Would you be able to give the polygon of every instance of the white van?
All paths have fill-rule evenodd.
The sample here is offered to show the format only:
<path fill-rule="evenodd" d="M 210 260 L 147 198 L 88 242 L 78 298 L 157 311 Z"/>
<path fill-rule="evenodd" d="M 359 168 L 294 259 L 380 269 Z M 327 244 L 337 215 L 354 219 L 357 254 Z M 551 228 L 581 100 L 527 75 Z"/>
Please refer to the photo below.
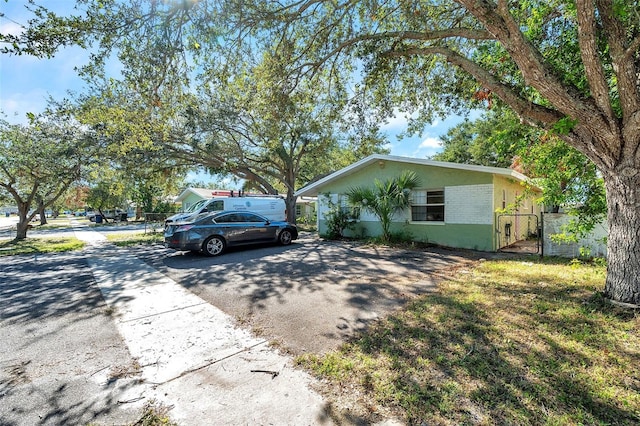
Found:
<path fill-rule="evenodd" d="M 166 219 L 165 225 L 174 222 L 182 221 L 192 216 L 204 213 L 227 210 L 248 211 L 262 215 L 272 221 L 286 221 L 286 206 L 284 198 L 277 196 L 264 197 L 256 196 L 243 196 L 241 197 L 216 197 L 206 200 L 202 200 L 194 204 L 183 213 L 179 213 Z"/>

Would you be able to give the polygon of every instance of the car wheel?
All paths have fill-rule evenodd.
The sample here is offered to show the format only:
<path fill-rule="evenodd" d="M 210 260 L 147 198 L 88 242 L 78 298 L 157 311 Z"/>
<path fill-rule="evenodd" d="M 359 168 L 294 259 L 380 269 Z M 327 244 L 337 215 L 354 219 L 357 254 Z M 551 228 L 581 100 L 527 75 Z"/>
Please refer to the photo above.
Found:
<path fill-rule="evenodd" d="M 215 256 L 219 255 L 223 253 L 225 249 L 225 241 L 220 237 L 216 236 L 212 236 L 206 240 L 203 244 L 203 251 L 206 255 L 211 256 Z"/>
<path fill-rule="evenodd" d="M 292 240 L 292 234 L 290 230 L 286 229 L 282 230 L 279 236 L 279 240 L 280 244 L 284 245 L 288 245 L 291 244 Z"/>

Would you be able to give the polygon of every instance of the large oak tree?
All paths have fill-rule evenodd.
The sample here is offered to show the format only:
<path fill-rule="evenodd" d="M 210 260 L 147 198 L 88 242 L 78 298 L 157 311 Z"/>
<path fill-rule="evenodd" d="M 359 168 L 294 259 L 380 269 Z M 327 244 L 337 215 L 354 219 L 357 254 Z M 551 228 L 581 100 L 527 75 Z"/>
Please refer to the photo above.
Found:
<path fill-rule="evenodd" d="M 605 181 L 608 212 L 608 271 L 605 288 L 605 296 L 614 301 L 638 305 L 640 300 L 640 5 L 635 1 L 611 0 L 541 1 L 513 2 L 505 0 L 370 1 L 313 1 L 293 2 L 272 11 L 284 25 L 279 32 L 305 25 L 308 36 L 300 42 L 313 57 L 306 62 L 313 70 L 341 55 L 359 57 L 363 62 L 368 84 L 377 94 L 382 113 L 400 105 L 417 114 L 416 127 L 436 114 L 464 109 L 469 99 L 488 103 L 502 102 L 514 110 L 524 123 L 544 129 L 553 129 L 568 144 L 586 155 L 598 168 Z"/>
<path fill-rule="evenodd" d="M 247 50 L 258 46 L 256 35 L 295 42 L 300 69 L 312 73 L 337 70 L 357 57 L 365 77 L 363 86 L 375 95 L 377 114 L 390 115 L 396 107 L 415 113 L 414 130 L 434 116 L 463 111 L 471 100 L 509 105 L 527 124 L 544 129 L 555 129 L 562 139 L 596 164 L 605 181 L 608 207 L 608 271 L 604 295 L 617 302 L 640 304 L 640 57 L 640 6 L 637 1 L 613 0 L 565 0 L 513 2 L 506 0 L 318 0 L 282 1 L 213 0 L 209 1 L 164 3 L 166 10 L 159 21 L 156 1 L 143 13 L 117 2 L 102 1 L 90 2 L 88 19 L 62 21 L 46 17 L 57 29 L 67 24 L 73 31 L 50 31 L 51 27 L 32 25 L 33 31 L 9 42 L 8 50 L 37 49 L 37 44 L 78 42 L 77 34 L 102 32 L 101 44 L 107 51 L 119 34 L 139 28 L 138 23 L 153 17 L 158 29 L 169 28 L 171 23 L 181 23 L 182 33 L 168 32 L 149 70 L 166 65 L 167 53 L 223 48 L 236 50 L 238 58 Z M 172 44 L 171 35 L 188 33 L 189 44 Z M 116 22 L 106 31 L 104 21 Z M 113 9 L 124 11 L 120 16 Z"/>
<path fill-rule="evenodd" d="M 34 117 L 28 125 L 9 124 L 5 121 L 0 122 L 0 194 L 11 198 L 17 206 L 19 219 L 17 226 L 16 240 L 26 239 L 30 222 L 38 212 L 42 213 L 64 195 L 70 186 L 84 175 L 86 168 L 95 161 L 98 145 L 87 130 L 66 119 L 51 114 L 50 116 Z"/>
<path fill-rule="evenodd" d="M 295 68 L 297 55 L 296 36 L 272 39 L 270 32 L 254 32 L 244 23 L 234 22 L 236 4 L 221 2 L 89 2 L 78 4 L 83 11 L 80 17 L 57 17 L 40 8 L 35 8 L 37 16 L 21 36 L 4 35 L 6 53 L 24 53 L 46 56 L 56 53 L 50 46 L 77 43 L 85 46 L 98 39 L 92 59 L 80 72 L 93 90 L 79 99 L 83 111 L 81 121 L 104 131 L 107 138 L 116 142 L 122 152 L 146 149 L 149 158 L 165 157 L 173 166 L 199 166 L 214 173 L 231 174 L 246 181 L 249 188 L 266 193 L 285 193 L 290 221 L 295 221 L 295 190 L 318 176 L 333 171 L 374 152 L 380 152 L 383 139 L 377 132 L 378 122 L 358 122 L 358 133 L 350 132 L 345 118 L 353 117 L 346 102 L 344 86 L 336 85 L 334 90 L 326 90 L 327 76 L 347 75 L 351 68 L 316 73 L 312 79 Z M 104 61 L 114 61 L 116 55 L 121 66 L 119 75 L 110 75 Z"/>
<path fill-rule="evenodd" d="M 210 73 L 199 89 L 198 95 L 187 109 L 187 123 L 184 127 L 191 130 L 192 136 L 183 139 L 181 144 L 171 144 L 173 154 L 218 171 L 230 173 L 245 179 L 248 187 L 268 193 L 281 193 L 285 195 L 288 221 L 296 222 L 294 191 L 318 175 L 327 174 L 378 150 L 383 141 L 373 128 L 354 142 L 337 124 L 344 122 L 342 115 L 347 109 L 344 92 L 328 94 L 318 83 L 321 79 L 296 78 L 290 74 L 291 52 L 281 50 L 280 52 L 266 51 L 255 66 L 244 65 L 239 73 L 223 79 Z"/>

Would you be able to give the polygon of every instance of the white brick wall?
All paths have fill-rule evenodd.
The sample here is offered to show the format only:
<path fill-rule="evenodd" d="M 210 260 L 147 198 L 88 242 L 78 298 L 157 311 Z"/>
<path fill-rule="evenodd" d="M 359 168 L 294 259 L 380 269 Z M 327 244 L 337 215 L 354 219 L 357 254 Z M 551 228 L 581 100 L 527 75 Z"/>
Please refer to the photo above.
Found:
<path fill-rule="evenodd" d="M 545 213 L 543 217 L 544 231 L 543 229 L 544 241 L 544 256 L 554 256 L 567 257 L 571 258 L 580 256 L 580 248 L 588 248 L 591 256 L 606 257 L 607 251 L 606 242 L 602 241 L 608 236 L 607 224 L 606 220 L 599 224 L 597 224 L 591 234 L 576 243 L 556 243 L 551 240 L 551 235 L 562 232 L 562 227 L 572 219 L 569 215 L 561 213 Z"/>
<path fill-rule="evenodd" d="M 328 205 L 328 201 L 324 194 L 319 194 L 317 200 L 318 200 L 317 204 L 318 208 L 317 216 L 318 220 L 325 220 L 325 214 L 329 209 Z M 334 204 L 338 199 L 338 194 L 330 194 L 331 200 Z"/>
<path fill-rule="evenodd" d="M 481 185 L 475 185 L 453 186 L 445 187 L 445 223 L 456 224 L 473 224 L 492 225 L 494 216 L 493 211 L 493 184 L 483 184 Z"/>
<path fill-rule="evenodd" d="M 473 185 L 453 186 L 445 187 L 445 223 L 456 224 L 471 224 L 492 225 L 494 216 L 493 209 L 493 184 L 483 184 L 481 185 Z M 318 196 L 318 218 L 323 220 L 328 207 L 324 196 Z M 402 222 L 410 218 L 409 210 L 394 214 L 394 222 Z M 360 218 L 361 221 L 378 221 L 377 217 L 363 209 Z M 338 201 L 338 194 L 331 194 L 331 198 L 334 203 Z"/>

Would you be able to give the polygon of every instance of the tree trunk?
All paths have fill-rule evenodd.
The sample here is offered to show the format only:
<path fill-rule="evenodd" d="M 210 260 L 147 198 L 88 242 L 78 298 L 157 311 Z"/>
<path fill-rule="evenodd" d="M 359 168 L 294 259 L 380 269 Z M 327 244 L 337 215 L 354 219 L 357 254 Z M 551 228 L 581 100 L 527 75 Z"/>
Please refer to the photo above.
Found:
<path fill-rule="evenodd" d="M 16 240 L 22 240 L 26 239 L 29 226 L 28 209 L 26 203 L 18 203 L 18 212 L 19 220 L 17 224 Z"/>
<path fill-rule="evenodd" d="M 102 219 L 103 224 L 104 223 L 108 223 L 108 219 L 105 216 L 100 208 L 99 207 L 98 212 L 100 215 Z"/>
<path fill-rule="evenodd" d="M 46 211 L 44 205 L 44 203 L 40 200 L 38 203 L 38 209 L 40 217 L 40 225 L 47 225 L 48 223 L 46 216 Z"/>
<path fill-rule="evenodd" d="M 286 197 L 285 201 L 286 207 L 286 220 L 291 223 L 296 223 L 296 197 L 294 196 L 294 192 L 292 188 L 288 188 Z"/>
<path fill-rule="evenodd" d="M 605 288 L 605 297 L 614 301 L 632 304 L 640 306 L 640 173 L 635 169 L 628 168 L 619 173 L 611 173 L 605 177 L 608 213 L 608 221 L 609 233 L 607 242 L 608 246 L 608 267 Z"/>

